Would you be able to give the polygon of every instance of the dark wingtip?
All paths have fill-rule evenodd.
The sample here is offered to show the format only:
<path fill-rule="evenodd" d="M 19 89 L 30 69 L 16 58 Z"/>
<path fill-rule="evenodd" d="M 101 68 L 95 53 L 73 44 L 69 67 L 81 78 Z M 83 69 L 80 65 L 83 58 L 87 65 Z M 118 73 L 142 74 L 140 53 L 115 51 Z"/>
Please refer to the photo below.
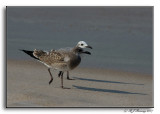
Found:
<path fill-rule="evenodd" d="M 22 52 L 28 51 L 23 49 L 18 49 L 20 51 L 24 51 Z"/>
<path fill-rule="evenodd" d="M 33 55 L 33 51 L 23 50 L 24 49 L 20 49 L 18 50 L 22 51 L 30 56 L 35 59 L 39 60 L 39 58 L 38 58 Z"/>

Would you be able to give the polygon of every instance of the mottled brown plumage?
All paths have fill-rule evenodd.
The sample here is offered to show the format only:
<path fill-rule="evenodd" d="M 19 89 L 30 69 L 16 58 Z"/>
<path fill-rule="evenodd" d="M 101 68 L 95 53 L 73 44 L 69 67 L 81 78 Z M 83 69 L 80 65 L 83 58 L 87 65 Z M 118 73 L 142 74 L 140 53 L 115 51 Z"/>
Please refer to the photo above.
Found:
<path fill-rule="evenodd" d="M 73 49 L 68 51 L 60 50 L 52 50 L 48 52 L 47 52 L 40 50 L 35 49 L 33 52 L 33 55 L 37 58 L 48 67 L 51 68 L 60 70 L 64 71 L 68 71 L 73 69 L 77 66 L 78 66 L 81 60 L 80 56 L 79 55 L 79 51 L 78 47 L 77 47 Z"/>

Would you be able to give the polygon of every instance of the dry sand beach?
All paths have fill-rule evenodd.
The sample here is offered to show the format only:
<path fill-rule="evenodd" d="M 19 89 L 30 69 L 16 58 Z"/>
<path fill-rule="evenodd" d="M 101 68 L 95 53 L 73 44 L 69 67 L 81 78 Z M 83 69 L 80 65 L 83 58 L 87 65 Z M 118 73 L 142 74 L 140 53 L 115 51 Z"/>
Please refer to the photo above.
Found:
<path fill-rule="evenodd" d="M 57 75 L 59 72 L 51 70 L 54 77 L 53 83 L 49 86 L 48 82 L 50 78 L 47 68 L 40 63 L 33 61 L 24 61 L 8 60 L 7 63 L 7 107 L 153 107 L 153 75 L 148 75 L 137 73 L 133 73 L 117 71 L 108 70 L 104 69 L 86 68 L 81 68 L 79 67 L 71 72 L 70 73 L 70 77 L 76 80 L 66 80 L 66 72 L 64 75 L 65 79 L 64 80 L 64 86 L 71 89 L 62 89 L 60 86 L 60 80 Z"/>

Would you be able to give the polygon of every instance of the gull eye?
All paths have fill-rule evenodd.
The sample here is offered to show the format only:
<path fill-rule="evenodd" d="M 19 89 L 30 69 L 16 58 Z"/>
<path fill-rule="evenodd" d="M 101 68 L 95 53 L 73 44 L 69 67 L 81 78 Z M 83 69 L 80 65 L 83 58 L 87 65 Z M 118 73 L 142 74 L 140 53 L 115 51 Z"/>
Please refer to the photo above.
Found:
<path fill-rule="evenodd" d="M 80 45 L 83 46 L 83 44 Z"/>

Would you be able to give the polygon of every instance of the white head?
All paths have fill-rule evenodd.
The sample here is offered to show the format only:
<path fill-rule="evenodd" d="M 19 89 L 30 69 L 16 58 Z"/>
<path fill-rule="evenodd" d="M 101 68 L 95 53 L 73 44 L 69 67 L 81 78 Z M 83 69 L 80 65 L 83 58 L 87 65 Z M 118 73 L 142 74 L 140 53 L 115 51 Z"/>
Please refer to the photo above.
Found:
<path fill-rule="evenodd" d="M 87 44 L 87 43 L 83 41 L 79 41 L 77 45 L 77 47 L 84 48 L 91 48 L 92 50 L 92 47 Z"/>

